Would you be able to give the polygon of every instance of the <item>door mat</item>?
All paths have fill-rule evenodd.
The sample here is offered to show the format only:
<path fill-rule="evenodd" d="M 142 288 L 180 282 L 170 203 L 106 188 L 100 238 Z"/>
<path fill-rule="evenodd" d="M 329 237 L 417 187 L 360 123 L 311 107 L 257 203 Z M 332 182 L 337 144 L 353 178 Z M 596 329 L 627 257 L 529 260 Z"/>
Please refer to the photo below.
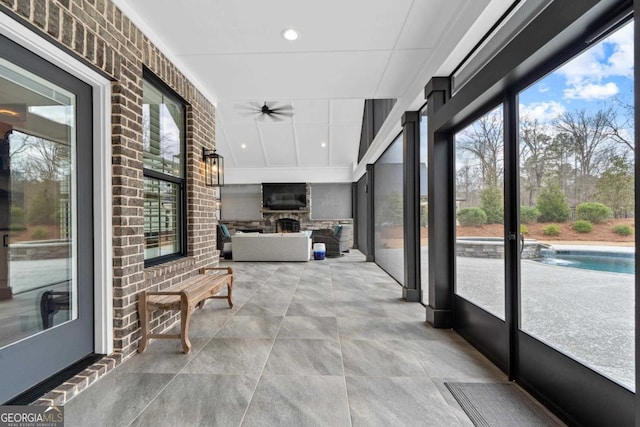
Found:
<path fill-rule="evenodd" d="M 541 407 L 515 385 L 510 383 L 444 383 L 476 427 L 511 427 L 516 426 L 520 427 L 529 426 L 533 427 L 548 426 L 562 426 Z"/>

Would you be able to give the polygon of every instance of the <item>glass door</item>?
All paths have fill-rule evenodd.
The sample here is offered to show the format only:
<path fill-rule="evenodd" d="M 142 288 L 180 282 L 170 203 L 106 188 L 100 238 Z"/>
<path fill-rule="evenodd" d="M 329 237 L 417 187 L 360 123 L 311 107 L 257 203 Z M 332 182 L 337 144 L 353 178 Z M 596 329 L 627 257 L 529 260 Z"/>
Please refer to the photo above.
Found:
<path fill-rule="evenodd" d="M 483 350 L 498 366 L 505 367 L 507 363 L 508 339 L 505 327 L 505 253 L 504 230 L 504 153 L 503 108 L 501 104 L 454 134 L 455 150 L 455 291 L 454 305 L 456 328 L 458 332 Z"/>
<path fill-rule="evenodd" d="M 504 244 L 503 159 L 504 146 L 502 108 L 500 106 L 475 121 L 470 125 L 455 134 L 456 206 L 456 294 L 501 319 L 505 318 Z"/>
<path fill-rule="evenodd" d="M 90 87 L 3 38 L 0 42 L 9 54 L 0 59 L 0 369 L 3 373 L 3 386 L 0 390 L 0 403 L 8 400 L 92 352 L 93 348 L 93 311 L 91 157 L 91 91 Z"/>
<path fill-rule="evenodd" d="M 631 391 L 635 391 L 634 320 L 635 255 L 634 241 L 635 225 L 634 198 L 635 194 L 633 120 L 633 23 L 629 23 L 526 89 L 519 94 L 520 150 L 520 223 L 525 239 L 521 259 L 521 331 Z"/>

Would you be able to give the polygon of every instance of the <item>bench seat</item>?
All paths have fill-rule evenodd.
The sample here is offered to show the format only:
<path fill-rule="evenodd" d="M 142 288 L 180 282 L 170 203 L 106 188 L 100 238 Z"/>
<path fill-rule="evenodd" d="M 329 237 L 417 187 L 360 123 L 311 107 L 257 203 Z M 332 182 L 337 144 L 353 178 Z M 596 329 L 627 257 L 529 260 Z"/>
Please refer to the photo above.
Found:
<path fill-rule="evenodd" d="M 181 339 L 184 353 L 189 353 L 191 349 L 191 344 L 188 337 L 189 323 L 191 314 L 196 307 L 201 308 L 207 299 L 228 299 L 229 309 L 233 307 L 232 297 L 233 277 L 232 267 L 207 267 L 199 269 L 199 274 L 161 291 L 144 291 L 140 294 L 138 306 L 142 335 L 138 349 L 139 353 L 145 352 L 149 339 Z M 149 332 L 149 322 L 153 311 L 179 310 L 181 314 L 181 323 L 180 334 L 153 334 Z M 221 288 L 227 285 L 227 295 L 217 295 Z M 207 271 L 216 271 L 218 274 L 207 274 Z"/>

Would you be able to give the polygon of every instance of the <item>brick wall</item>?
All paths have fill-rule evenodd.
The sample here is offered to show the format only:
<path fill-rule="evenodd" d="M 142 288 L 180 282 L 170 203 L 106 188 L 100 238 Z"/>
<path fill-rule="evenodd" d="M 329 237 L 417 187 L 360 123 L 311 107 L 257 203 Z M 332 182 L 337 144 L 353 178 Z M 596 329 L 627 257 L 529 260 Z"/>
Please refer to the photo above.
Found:
<path fill-rule="evenodd" d="M 71 51 L 74 55 L 112 78 L 112 150 L 113 252 L 114 339 L 115 351 L 121 355 L 116 360 L 125 358 L 136 350 L 140 332 L 136 305 L 139 291 L 148 288 L 162 288 L 195 274 L 200 266 L 217 264 L 218 255 L 215 249 L 215 190 L 205 187 L 201 164 L 202 147 L 214 148 L 215 108 L 114 4 L 107 0 L 0 0 L 0 11 L 29 23 L 48 40 Z M 187 101 L 186 142 L 187 241 L 188 257 L 148 269 L 144 269 L 142 108 L 142 89 L 143 67 L 147 67 L 178 94 Z M 164 329 L 174 322 L 176 316 L 164 315 L 153 320 L 154 329 Z"/>

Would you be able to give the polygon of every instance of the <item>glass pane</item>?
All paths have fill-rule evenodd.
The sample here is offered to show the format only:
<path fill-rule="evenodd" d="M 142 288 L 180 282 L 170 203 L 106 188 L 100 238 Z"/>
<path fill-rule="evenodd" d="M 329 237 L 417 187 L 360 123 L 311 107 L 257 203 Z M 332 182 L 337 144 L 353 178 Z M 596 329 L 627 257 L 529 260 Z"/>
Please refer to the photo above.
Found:
<path fill-rule="evenodd" d="M 521 329 L 527 333 L 628 388 L 634 390 L 634 288 L 635 284 L 634 207 L 634 190 L 633 24 L 630 23 L 519 94 L 521 194 L 521 230 L 527 238 L 521 258 Z"/>
<path fill-rule="evenodd" d="M 61 88 L 5 60 L 0 58 L 0 231 L 3 239 L 0 248 L 0 347 L 4 347 L 44 330 L 77 318 L 77 288 L 74 255 L 76 250 L 75 221 L 75 96 Z"/>
<path fill-rule="evenodd" d="M 422 112 L 420 118 L 420 184 L 420 244 L 421 250 L 420 252 L 421 266 L 422 303 L 429 304 L 428 279 L 428 174 L 428 154 L 427 117 L 425 108 Z"/>
<path fill-rule="evenodd" d="M 180 253 L 180 244 L 179 240 L 180 232 L 179 226 L 180 222 L 179 188 L 178 184 L 145 177 L 144 182 L 144 192 L 145 198 L 144 202 L 145 224 L 145 260 L 165 255 Z"/>
<path fill-rule="evenodd" d="M 504 248 L 503 156 L 504 146 L 502 105 L 455 134 L 456 195 L 456 293 L 503 320 L 505 315 Z"/>
<path fill-rule="evenodd" d="M 184 119 L 182 106 L 166 96 L 158 89 L 148 82 L 144 80 L 143 85 L 143 135 L 144 157 L 144 167 L 162 173 L 177 177 L 183 177 L 183 165 L 182 140 L 184 133 Z"/>
<path fill-rule="evenodd" d="M 375 231 L 375 262 L 402 284 L 404 280 L 404 249 L 403 226 L 403 158 L 402 135 L 400 135 L 390 146 L 375 164 L 374 169 L 375 177 L 374 181 Z"/>

